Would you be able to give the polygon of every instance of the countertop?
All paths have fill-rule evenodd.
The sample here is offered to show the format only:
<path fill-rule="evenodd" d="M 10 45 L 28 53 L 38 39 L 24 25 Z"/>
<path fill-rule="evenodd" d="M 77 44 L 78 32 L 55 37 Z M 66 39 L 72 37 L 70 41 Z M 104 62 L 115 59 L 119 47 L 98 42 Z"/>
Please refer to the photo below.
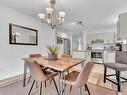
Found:
<path fill-rule="evenodd" d="M 118 51 L 114 50 L 104 50 L 104 52 L 111 53 L 116 53 Z"/>
<path fill-rule="evenodd" d="M 93 50 L 75 50 L 72 52 L 91 52 Z"/>

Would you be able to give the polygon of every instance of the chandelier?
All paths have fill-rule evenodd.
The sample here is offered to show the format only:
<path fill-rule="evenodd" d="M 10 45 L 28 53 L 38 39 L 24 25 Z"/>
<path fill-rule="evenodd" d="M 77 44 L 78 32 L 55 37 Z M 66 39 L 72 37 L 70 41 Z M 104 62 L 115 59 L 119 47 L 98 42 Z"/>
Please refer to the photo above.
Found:
<path fill-rule="evenodd" d="M 46 15 L 42 13 L 39 13 L 38 15 L 42 23 L 46 23 L 53 29 L 58 25 L 62 25 L 63 21 L 64 23 L 64 18 L 66 14 L 64 11 L 60 11 L 59 13 L 59 17 L 56 17 L 55 12 L 55 10 L 56 0 L 50 0 L 51 7 L 47 7 L 46 9 L 47 13 Z"/>

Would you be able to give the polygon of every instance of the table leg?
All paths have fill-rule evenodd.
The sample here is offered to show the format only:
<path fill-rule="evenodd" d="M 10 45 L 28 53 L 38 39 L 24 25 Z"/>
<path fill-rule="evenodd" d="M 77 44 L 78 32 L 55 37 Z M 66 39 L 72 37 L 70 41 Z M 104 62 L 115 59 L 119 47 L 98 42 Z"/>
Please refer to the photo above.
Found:
<path fill-rule="evenodd" d="M 61 80 L 60 82 L 61 78 L 61 72 L 59 70 L 58 74 L 59 72 L 59 94 L 61 95 Z"/>
<path fill-rule="evenodd" d="M 26 81 L 27 68 L 27 66 L 25 62 L 24 64 L 24 68 L 23 81 L 23 87 L 25 87 Z"/>
<path fill-rule="evenodd" d="M 63 70 L 62 75 L 62 84 L 61 95 L 65 95 L 65 91 L 63 92 L 64 87 L 65 83 L 65 73 L 64 75 L 65 72 Z"/>

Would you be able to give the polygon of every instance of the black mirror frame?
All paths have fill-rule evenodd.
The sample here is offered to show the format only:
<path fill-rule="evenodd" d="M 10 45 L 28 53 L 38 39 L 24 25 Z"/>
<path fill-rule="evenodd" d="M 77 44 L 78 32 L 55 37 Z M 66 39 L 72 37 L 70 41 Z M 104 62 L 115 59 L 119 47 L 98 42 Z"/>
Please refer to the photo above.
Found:
<path fill-rule="evenodd" d="M 38 30 L 30 28 L 29 28 L 22 26 L 10 23 L 9 24 L 9 44 L 16 45 L 38 45 Z M 11 39 L 12 35 L 12 27 L 14 26 L 20 28 L 26 29 L 29 30 L 37 32 L 36 33 L 36 43 L 35 44 L 31 43 L 13 43 L 12 41 L 12 37 Z"/>

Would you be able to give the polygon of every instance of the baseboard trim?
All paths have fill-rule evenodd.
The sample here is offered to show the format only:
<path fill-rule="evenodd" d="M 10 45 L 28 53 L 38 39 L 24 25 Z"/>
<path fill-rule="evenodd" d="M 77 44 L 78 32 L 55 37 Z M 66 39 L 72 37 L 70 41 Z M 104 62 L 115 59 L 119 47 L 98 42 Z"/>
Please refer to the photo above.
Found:
<path fill-rule="evenodd" d="M 2 87 L 15 83 L 23 80 L 23 74 L 19 75 L 12 77 L 6 79 L 0 80 L 0 87 Z M 27 74 L 27 78 L 29 75 L 31 74 Z"/>

